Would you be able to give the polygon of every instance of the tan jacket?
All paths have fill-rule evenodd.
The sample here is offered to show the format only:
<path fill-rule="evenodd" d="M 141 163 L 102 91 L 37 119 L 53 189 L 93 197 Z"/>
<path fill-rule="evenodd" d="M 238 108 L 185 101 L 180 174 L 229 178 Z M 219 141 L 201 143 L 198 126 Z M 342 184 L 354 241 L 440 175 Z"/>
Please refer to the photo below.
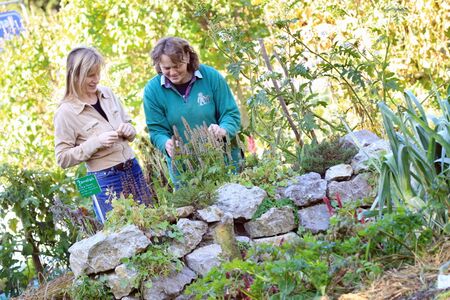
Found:
<path fill-rule="evenodd" d="M 98 86 L 101 106 L 108 118 L 109 122 L 105 119 L 90 105 L 78 100 L 63 100 L 60 104 L 54 116 L 55 136 L 55 152 L 57 163 L 63 168 L 67 168 L 78 164 L 85 161 L 89 171 L 98 171 L 115 165 L 135 157 L 134 153 L 126 139 L 120 138 L 113 146 L 106 148 L 101 145 L 98 136 L 101 133 L 108 131 L 116 130 L 120 124 L 131 120 L 116 97 L 109 88 Z"/>

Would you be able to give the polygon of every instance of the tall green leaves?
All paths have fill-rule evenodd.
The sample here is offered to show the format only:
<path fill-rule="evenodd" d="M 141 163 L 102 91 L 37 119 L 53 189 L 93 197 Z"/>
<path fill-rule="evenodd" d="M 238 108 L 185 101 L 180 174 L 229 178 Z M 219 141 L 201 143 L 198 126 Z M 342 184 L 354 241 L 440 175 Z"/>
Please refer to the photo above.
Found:
<path fill-rule="evenodd" d="M 443 100 L 436 92 L 436 98 L 439 105 L 441 115 L 437 116 L 427 115 L 422 105 L 412 93 L 408 91 L 405 94 L 405 107 L 401 107 L 395 112 L 384 103 L 379 104 L 385 129 L 393 152 L 386 156 L 382 163 L 378 197 L 375 203 L 381 209 L 386 207 L 391 212 L 394 205 L 399 206 L 405 205 L 409 208 L 420 212 L 431 227 L 444 228 L 449 220 L 448 211 L 450 207 L 449 197 L 450 189 L 450 159 L 448 154 L 450 150 L 450 109 L 449 98 Z"/>

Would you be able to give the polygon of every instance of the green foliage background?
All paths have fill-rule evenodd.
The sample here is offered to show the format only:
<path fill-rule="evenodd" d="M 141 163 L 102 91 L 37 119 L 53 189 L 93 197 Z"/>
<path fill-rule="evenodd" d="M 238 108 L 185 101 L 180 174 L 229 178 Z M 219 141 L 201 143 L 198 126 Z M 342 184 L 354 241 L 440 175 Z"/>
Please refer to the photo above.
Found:
<path fill-rule="evenodd" d="M 3 161 L 29 167 L 54 169 L 52 116 L 63 91 L 66 54 L 72 47 L 82 44 L 96 46 L 107 58 L 108 68 L 104 73 L 103 84 L 112 86 L 136 119 L 140 134 L 144 135 L 141 105 L 142 87 L 155 74 L 148 54 L 156 40 L 165 35 L 179 35 L 191 41 L 200 53 L 203 62 L 214 66 L 226 74 L 244 111 L 252 109 L 244 106 L 249 98 L 258 92 L 256 81 L 235 74 L 230 66 L 234 63 L 250 61 L 247 57 L 226 56 L 220 50 L 230 53 L 248 43 L 264 37 L 269 51 L 286 43 L 285 33 L 274 25 L 278 20 L 298 18 L 289 24 L 290 30 L 300 32 L 303 42 L 313 50 L 334 59 L 333 63 L 350 60 L 356 69 L 365 70 L 358 76 L 371 85 L 365 85 L 366 89 L 376 89 L 368 93 L 356 84 L 357 92 L 366 106 L 372 106 L 380 100 L 382 91 L 377 85 L 376 67 L 387 68 L 383 74 L 393 80 L 384 84 L 394 93 L 405 87 L 414 87 L 420 95 L 434 83 L 438 86 L 448 81 L 450 21 L 444 16 L 449 4 L 432 1 L 378 1 L 374 3 L 336 0 L 328 1 L 288 1 L 281 5 L 275 1 L 197 1 L 180 4 L 176 1 L 160 1 L 152 2 L 135 0 L 117 1 L 94 1 L 76 0 L 62 2 L 60 11 L 44 13 L 34 9 L 30 11 L 26 31 L 19 37 L 4 42 L 0 65 L 1 133 L 2 146 L 0 156 Z M 352 108 L 356 108 L 346 86 L 333 83 L 331 78 L 327 92 L 321 96 L 326 104 L 315 103 L 314 113 L 319 116 L 328 116 L 336 122 L 336 116 L 343 115 L 356 127 L 360 122 Z M 336 51 L 335 44 L 343 41 L 363 46 L 367 56 L 374 55 L 371 59 L 332 56 L 331 51 Z M 386 54 L 388 58 L 385 66 L 375 65 L 369 68 L 366 63 Z M 322 67 L 313 67 L 315 62 L 311 57 L 309 71 L 315 79 L 322 79 L 313 72 L 327 73 Z M 238 41 L 226 44 L 231 29 L 238 30 Z M 289 51 L 306 51 L 301 45 L 294 43 Z M 385 48 L 387 44 L 380 41 L 390 40 L 388 53 Z M 260 74 L 268 71 L 259 65 Z M 266 108 L 255 111 L 259 113 L 268 112 Z M 254 77 L 263 75 L 253 72 Z M 262 128 L 252 127 L 256 132 Z"/>

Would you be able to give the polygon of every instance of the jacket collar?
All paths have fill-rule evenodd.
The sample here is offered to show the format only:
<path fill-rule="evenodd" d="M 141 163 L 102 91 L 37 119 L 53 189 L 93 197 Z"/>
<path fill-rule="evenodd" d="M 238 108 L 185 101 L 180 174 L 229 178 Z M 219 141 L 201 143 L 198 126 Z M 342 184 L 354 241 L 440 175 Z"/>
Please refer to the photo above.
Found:
<path fill-rule="evenodd" d="M 171 88 L 172 84 L 169 79 L 168 79 L 162 74 L 161 73 L 160 85 L 165 87 L 166 88 Z M 198 78 L 198 79 L 202 79 L 203 77 L 199 69 L 194 72 L 194 76 Z"/>
<path fill-rule="evenodd" d="M 83 102 L 77 98 L 73 99 L 64 99 L 63 102 L 65 102 L 69 104 L 75 112 L 75 113 L 79 115 L 84 109 L 88 104 L 84 102 Z M 97 94 L 99 99 L 111 99 L 111 96 L 106 91 L 104 88 L 99 86 L 97 90 Z"/>

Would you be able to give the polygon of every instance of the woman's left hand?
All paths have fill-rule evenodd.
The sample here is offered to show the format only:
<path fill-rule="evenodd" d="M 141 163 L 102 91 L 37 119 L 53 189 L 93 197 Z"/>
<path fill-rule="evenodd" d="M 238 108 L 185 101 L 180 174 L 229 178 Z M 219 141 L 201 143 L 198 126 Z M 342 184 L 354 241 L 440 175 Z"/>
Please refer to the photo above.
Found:
<path fill-rule="evenodd" d="M 133 126 L 129 123 L 121 123 L 116 131 L 117 131 L 118 135 L 128 140 L 131 140 L 135 138 L 136 132 Z"/>
<path fill-rule="evenodd" d="M 225 137 L 227 133 L 225 129 L 216 124 L 212 124 L 208 127 L 208 131 L 214 134 L 217 138 L 221 138 Z"/>

